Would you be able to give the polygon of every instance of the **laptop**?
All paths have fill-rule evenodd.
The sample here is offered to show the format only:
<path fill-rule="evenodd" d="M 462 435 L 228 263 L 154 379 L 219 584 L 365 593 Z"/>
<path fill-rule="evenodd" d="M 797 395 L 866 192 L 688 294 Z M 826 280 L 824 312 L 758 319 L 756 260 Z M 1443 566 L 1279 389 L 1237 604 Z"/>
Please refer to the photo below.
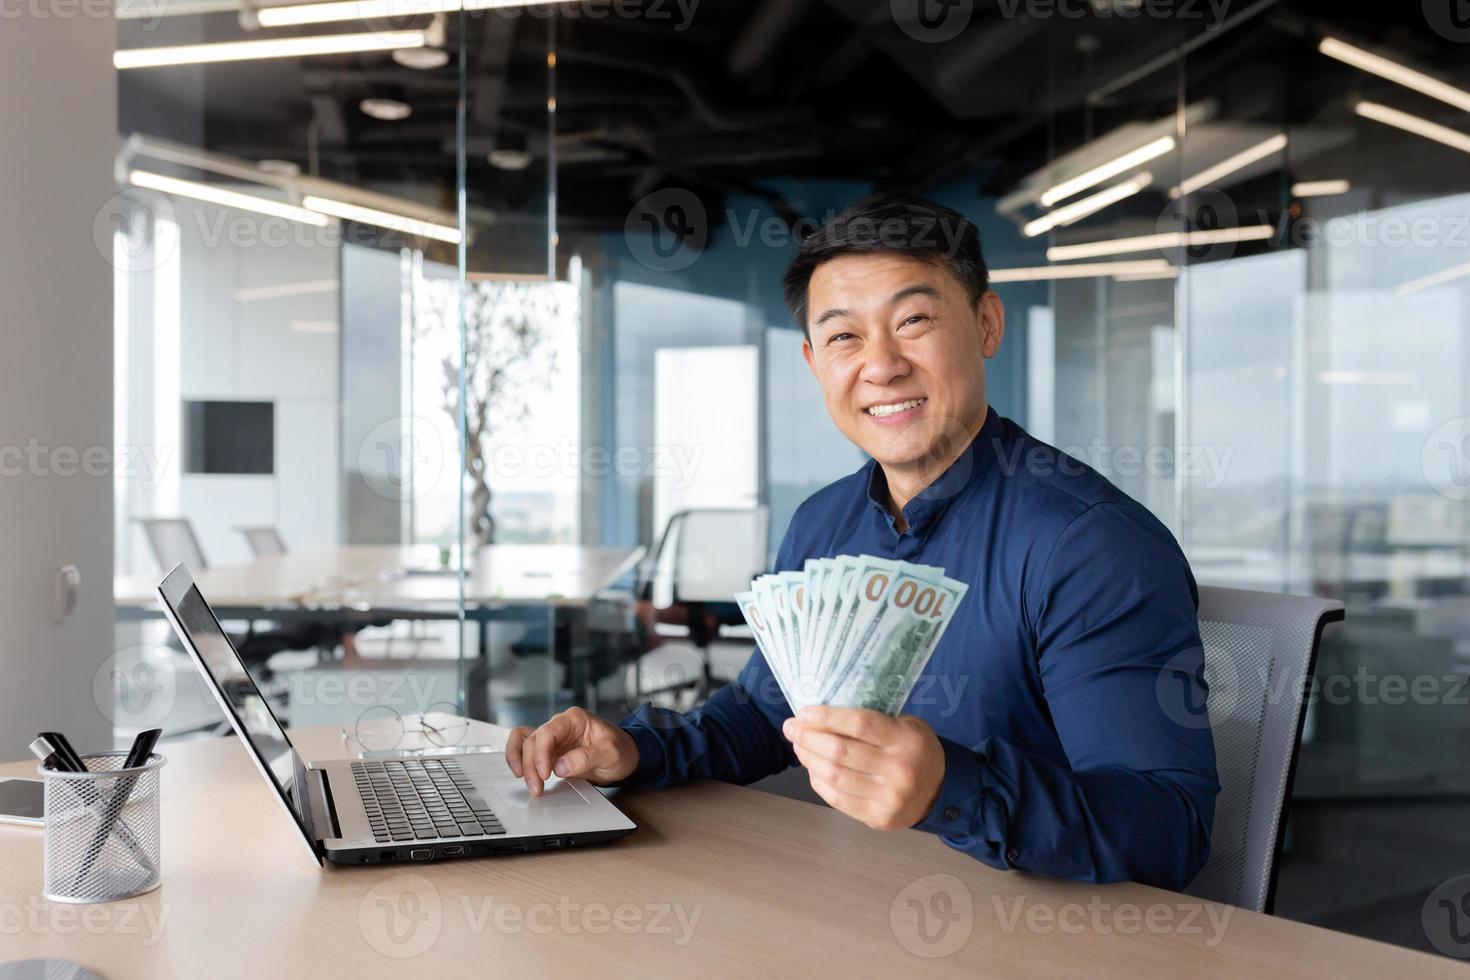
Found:
<path fill-rule="evenodd" d="M 187 569 L 178 564 L 155 590 L 166 616 L 261 773 L 289 815 L 319 865 L 324 861 L 347 864 L 419 862 L 566 848 L 612 840 L 634 832 L 637 826 L 590 784 L 580 779 L 552 779 L 541 797 L 533 798 L 499 753 L 429 756 L 414 752 L 399 758 L 333 759 L 304 764 Z"/>

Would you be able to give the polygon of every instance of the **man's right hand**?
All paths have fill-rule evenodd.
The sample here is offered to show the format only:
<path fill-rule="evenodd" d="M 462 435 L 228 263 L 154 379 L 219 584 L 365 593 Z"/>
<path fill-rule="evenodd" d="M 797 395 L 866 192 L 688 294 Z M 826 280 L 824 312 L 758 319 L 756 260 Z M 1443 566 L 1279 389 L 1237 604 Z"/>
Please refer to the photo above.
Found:
<path fill-rule="evenodd" d="M 579 707 L 574 707 L 554 716 L 538 728 L 521 727 L 511 730 L 505 745 L 506 759 L 513 773 L 525 781 L 531 796 L 539 797 L 552 773 L 564 778 L 581 777 L 595 784 L 606 785 L 621 781 L 633 773 L 640 758 L 636 744 L 626 731 Z"/>

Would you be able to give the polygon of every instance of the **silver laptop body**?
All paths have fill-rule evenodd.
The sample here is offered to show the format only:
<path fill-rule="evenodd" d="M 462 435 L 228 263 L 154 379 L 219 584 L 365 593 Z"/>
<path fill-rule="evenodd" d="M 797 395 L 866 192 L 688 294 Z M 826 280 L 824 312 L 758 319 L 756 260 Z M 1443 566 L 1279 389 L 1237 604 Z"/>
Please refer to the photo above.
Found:
<path fill-rule="evenodd" d="M 334 759 L 305 764 L 247 671 L 233 645 L 185 567 L 178 564 L 156 588 L 164 613 L 261 773 L 291 817 L 318 863 L 372 864 L 487 856 L 586 845 L 632 834 L 637 826 L 590 784 L 580 779 L 554 780 L 542 797 L 532 799 L 498 752 L 432 757 L 409 752 L 398 758 Z"/>

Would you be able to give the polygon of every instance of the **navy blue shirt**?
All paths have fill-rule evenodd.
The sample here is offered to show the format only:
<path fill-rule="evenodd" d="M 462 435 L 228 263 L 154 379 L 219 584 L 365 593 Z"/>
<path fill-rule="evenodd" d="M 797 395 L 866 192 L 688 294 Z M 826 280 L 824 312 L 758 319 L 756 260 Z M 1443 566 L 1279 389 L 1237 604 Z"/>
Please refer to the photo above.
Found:
<path fill-rule="evenodd" d="M 868 554 L 942 567 L 970 587 L 903 710 L 931 724 L 945 752 L 944 780 L 932 810 L 917 826 L 989 865 L 1096 882 L 1131 880 L 1182 890 L 1207 859 L 1217 783 L 1213 742 L 1205 712 L 1196 584 L 1175 539 L 1156 518 L 1090 467 L 1037 440 L 991 410 L 980 433 L 957 461 L 903 509 L 907 529 L 901 533 L 888 509 L 885 476 L 874 462 L 814 494 L 796 511 L 779 552 L 776 570 L 800 570 L 807 558 Z M 780 726 L 791 711 L 758 649 L 735 681 L 688 715 L 646 705 L 622 722 L 639 747 L 639 765 L 625 785 L 662 786 L 705 776 L 745 784 L 798 764 Z"/>

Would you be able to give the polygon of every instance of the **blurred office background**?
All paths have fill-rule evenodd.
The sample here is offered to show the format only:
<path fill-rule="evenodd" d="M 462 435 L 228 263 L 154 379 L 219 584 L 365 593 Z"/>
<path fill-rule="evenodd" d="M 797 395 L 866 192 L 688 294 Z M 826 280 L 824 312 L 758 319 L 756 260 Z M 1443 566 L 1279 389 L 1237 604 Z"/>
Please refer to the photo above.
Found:
<path fill-rule="evenodd" d="M 147 587 L 177 560 L 199 570 L 274 704 L 292 722 L 342 725 L 386 704 L 409 718 L 435 702 L 513 725 L 578 702 L 613 716 L 645 696 L 688 707 L 739 670 L 751 647 L 717 600 L 769 561 L 798 503 L 863 460 L 831 425 L 780 297 L 779 278 L 803 233 L 870 190 L 918 191 L 975 218 L 1009 319 L 1005 346 L 986 369 L 994 408 L 1100 469 L 1175 531 L 1201 582 L 1343 598 L 1349 618 L 1325 638 L 1296 780 L 1277 914 L 1426 949 L 1419 908 L 1433 885 L 1468 863 L 1470 621 L 1470 28 L 1433 5 L 1246 0 L 1218 3 L 819 0 L 522 6 L 464 12 L 457 2 L 405 4 L 391 20 L 232 0 L 118 4 L 116 192 L 93 229 L 115 264 L 113 340 L 115 651 L 97 686 L 120 738 L 160 721 L 174 738 L 213 734 L 220 722 L 152 606 Z M 212 62 L 229 42 L 261 46 Z"/>

